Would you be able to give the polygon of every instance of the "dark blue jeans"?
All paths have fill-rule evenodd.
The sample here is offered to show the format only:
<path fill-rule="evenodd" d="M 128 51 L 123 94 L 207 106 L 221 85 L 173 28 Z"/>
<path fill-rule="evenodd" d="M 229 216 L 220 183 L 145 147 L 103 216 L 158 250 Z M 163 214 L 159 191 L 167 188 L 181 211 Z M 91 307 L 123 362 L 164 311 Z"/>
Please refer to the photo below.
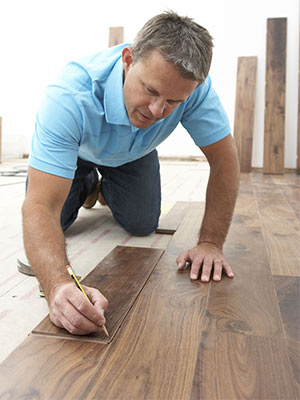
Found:
<path fill-rule="evenodd" d="M 77 164 L 77 168 L 73 182 L 68 196 L 63 207 L 61 215 L 61 221 L 62 229 L 65 230 L 76 220 L 79 209 L 85 201 L 86 197 L 93 192 L 99 179 L 98 170 L 102 177 L 101 186 L 100 190 L 116 221 L 127 231 L 133 235 L 138 236 L 144 236 L 149 234 L 156 229 L 160 215 L 161 199 L 160 170 L 157 151 L 155 150 L 147 155 L 137 160 L 125 164 L 118 167 L 109 167 L 97 165 L 79 158 Z"/>

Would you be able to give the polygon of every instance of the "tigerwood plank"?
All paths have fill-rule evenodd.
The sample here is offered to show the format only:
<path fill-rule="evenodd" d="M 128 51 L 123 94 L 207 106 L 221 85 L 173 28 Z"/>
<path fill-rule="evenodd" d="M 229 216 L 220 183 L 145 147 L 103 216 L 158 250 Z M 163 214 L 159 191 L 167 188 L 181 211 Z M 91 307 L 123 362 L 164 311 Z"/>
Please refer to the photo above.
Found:
<path fill-rule="evenodd" d="M 179 228 L 173 237 L 168 248 L 162 257 L 127 318 L 126 323 L 116 336 L 99 362 L 99 367 L 85 389 L 81 394 L 81 398 L 88 400 L 93 399 L 156 399 L 188 399 L 190 392 L 205 309 L 210 284 L 204 284 L 199 281 L 193 282 L 189 279 L 189 268 L 180 273 L 176 272 L 177 267 L 175 261 L 180 252 L 196 244 L 203 210 L 192 205 Z"/>
<path fill-rule="evenodd" d="M 49 315 L 35 328 L 32 333 L 42 335 L 53 336 L 75 340 L 108 343 L 111 341 L 125 318 L 136 298 L 142 289 L 158 261 L 163 253 L 162 249 L 128 247 L 126 246 L 117 246 L 82 280 L 82 284 L 96 288 L 109 300 L 109 307 L 106 313 L 106 327 L 110 335 L 108 339 L 103 332 L 100 332 L 82 336 L 76 336 L 71 334 L 65 330 L 57 327 L 50 321 Z"/>
<path fill-rule="evenodd" d="M 263 184 L 259 183 L 260 177 L 254 174 L 252 176 L 253 186 L 258 207 L 266 247 L 272 274 L 277 275 L 300 276 L 300 224 L 294 211 L 286 200 L 281 191 L 272 181 Z"/>
<path fill-rule="evenodd" d="M 273 276 L 274 281 L 278 298 L 279 305 L 284 327 L 286 334 L 288 352 L 290 359 L 294 378 L 300 394 L 300 278 L 296 277 L 282 276 Z"/>
<path fill-rule="evenodd" d="M 257 57 L 238 57 L 236 94 L 234 124 L 234 138 L 237 148 L 240 164 L 241 172 L 251 172 L 252 149 L 255 103 L 256 81 L 257 61 Z"/>
<path fill-rule="evenodd" d="M 286 70 L 286 51 L 287 29 L 287 18 L 271 18 L 267 20 L 267 43 L 266 66 L 265 106 L 264 135 L 264 151 L 263 172 L 267 174 L 282 174 L 284 171 L 284 152 L 285 130 L 285 114 Z"/>
<path fill-rule="evenodd" d="M 109 30 L 109 47 L 112 47 L 119 44 L 123 42 L 124 28 L 122 27 L 110 27 Z"/>
<path fill-rule="evenodd" d="M 299 398 L 292 375 L 291 366 L 287 353 L 284 339 L 277 337 L 260 337 L 216 331 L 213 335 L 208 326 L 206 331 L 202 334 L 192 390 L 190 400 L 206 399 L 213 400 L 246 399 L 261 400 L 265 399 L 280 400 L 286 399 L 294 400 Z"/>
<path fill-rule="evenodd" d="M 190 204 L 189 202 L 176 202 L 175 204 L 169 212 L 164 216 L 160 219 L 158 228 L 156 229 L 156 233 L 163 234 L 169 234 L 173 235 L 175 233 L 188 209 Z"/>

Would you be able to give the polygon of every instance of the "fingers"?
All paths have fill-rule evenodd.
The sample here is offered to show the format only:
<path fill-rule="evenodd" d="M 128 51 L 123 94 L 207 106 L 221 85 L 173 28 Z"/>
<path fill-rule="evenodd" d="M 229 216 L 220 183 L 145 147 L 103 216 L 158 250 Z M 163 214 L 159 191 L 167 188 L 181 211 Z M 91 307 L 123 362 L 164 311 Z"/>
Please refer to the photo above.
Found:
<path fill-rule="evenodd" d="M 212 279 L 216 282 L 221 282 L 223 269 L 225 271 L 228 277 L 233 278 L 234 274 L 231 268 L 225 259 L 219 258 L 214 258 L 210 256 L 206 256 L 202 258 L 199 257 L 195 257 L 191 265 L 190 278 L 192 280 L 196 280 L 200 278 L 202 282 L 209 282 L 212 274 Z"/>
<path fill-rule="evenodd" d="M 92 303 L 93 305 L 102 317 L 102 325 L 105 324 L 104 311 L 106 311 L 108 307 L 108 301 L 97 289 L 88 287 L 87 286 L 83 286 L 84 289 L 90 300 L 90 304 Z M 91 320 L 96 322 L 97 324 L 97 318 L 96 316 L 94 321 L 94 315 L 92 314 L 86 314 Z M 101 319 L 99 322 L 101 323 Z"/>
<path fill-rule="evenodd" d="M 69 283 L 62 286 L 57 292 L 50 308 L 50 317 L 53 323 L 58 326 L 64 328 L 73 334 L 82 335 L 87 334 L 101 330 L 105 322 L 104 312 L 108 305 L 108 301 L 98 290 L 84 286 L 84 290 L 89 298 L 88 300 L 81 291 L 72 283 Z"/>
<path fill-rule="evenodd" d="M 190 262 L 189 252 L 188 251 L 184 251 L 176 260 L 177 265 L 178 269 L 179 270 L 183 270 L 187 262 Z"/>

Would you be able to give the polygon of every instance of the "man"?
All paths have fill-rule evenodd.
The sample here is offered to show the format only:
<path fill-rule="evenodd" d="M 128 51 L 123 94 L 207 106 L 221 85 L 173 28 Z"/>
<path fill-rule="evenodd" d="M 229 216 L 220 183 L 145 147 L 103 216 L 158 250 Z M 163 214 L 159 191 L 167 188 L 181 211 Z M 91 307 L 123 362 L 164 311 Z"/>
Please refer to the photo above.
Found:
<path fill-rule="evenodd" d="M 99 330 L 105 322 L 104 312 L 109 304 L 102 294 L 94 288 L 85 287 L 90 303 L 75 286 L 66 270 L 68 264 L 63 233 L 75 220 L 80 206 L 92 207 L 98 198 L 109 206 L 114 217 L 123 228 L 134 235 L 149 235 L 157 226 L 160 213 L 160 181 L 158 155 L 155 149 L 175 128 L 180 121 L 206 156 L 211 167 L 206 199 L 206 207 L 197 246 L 182 253 L 177 259 L 178 268 L 183 269 L 187 261 L 191 263 L 191 278 L 208 282 L 212 271 L 214 281 L 220 281 L 223 268 L 229 277 L 233 277 L 233 272 L 223 256 L 222 249 L 230 224 L 238 189 L 238 161 L 227 118 L 208 76 L 212 54 L 212 39 L 208 32 L 189 18 L 179 16 L 171 11 L 151 18 L 138 34 L 132 46 L 123 44 L 68 64 L 55 84 L 48 87 L 45 98 L 38 111 L 29 164 L 27 194 L 22 208 L 25 246 L 27 256 L 34 272 L 43 287 L 49 305 L 51 322 L 75 334 L 85 334 Z M 102 176 L 99 183 L 97 168 Z"/>

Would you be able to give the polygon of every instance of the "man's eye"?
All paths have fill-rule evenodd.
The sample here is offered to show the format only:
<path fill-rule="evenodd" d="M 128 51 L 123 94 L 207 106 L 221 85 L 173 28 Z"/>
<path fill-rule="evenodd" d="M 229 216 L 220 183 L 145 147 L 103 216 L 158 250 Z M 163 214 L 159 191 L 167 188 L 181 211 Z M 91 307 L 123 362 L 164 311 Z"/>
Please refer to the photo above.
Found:
<path fill-rule="evenodd" d="M 146 87 L 147 91 L 151 94 L 156 94 L 156 93 L 153 89 Z"/>

